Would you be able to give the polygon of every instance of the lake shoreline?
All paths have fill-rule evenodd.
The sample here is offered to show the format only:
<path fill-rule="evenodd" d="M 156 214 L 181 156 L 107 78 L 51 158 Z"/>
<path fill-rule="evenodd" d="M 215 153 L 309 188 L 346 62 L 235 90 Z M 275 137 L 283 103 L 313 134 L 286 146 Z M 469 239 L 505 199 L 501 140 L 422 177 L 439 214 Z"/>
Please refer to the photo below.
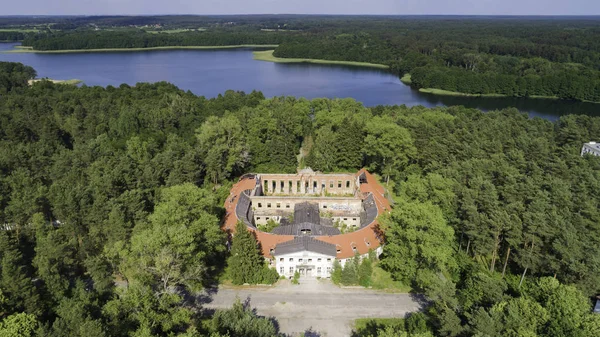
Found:
<path fill-rule="evenodd" d="M 467 97 L 474 98 L 518 98 L 537 99 L 546 100 L 567 101 L 580 102 L 585 103 L 600 104 L 600 102 L 589 101 L 583 100 L 572 100 L 562 99 L 558 97 L 554 96 L 550 96 L 534 95 L 521 97 L 517 96 L 511 96 L 503 94 L 472 94 L 452 91 L 434 88 L 417 88 L 420 93 L 435 95 L 438 96 Z M 411 74 L 406 74 L 399 80 L 403 83 L 407 85 L 412 85 Z"/>
<path fill-rule="evenodd" d="M 520 98 L 533 99 L 548 100 L 563 101 L 567 102 L 569 101 L 583 103 L 600 104 L 600 102 L 591 101 L 585 100 L 576 100 L 562 99 L 558 97 L 554 96 L 530 95 L 532 96 L 511 96 L 503 94 L 471 94 L 459 92 L 450 91 L 441 89 L 431 88 L 418 88 L 419 92 L 427 94 L 442 96 L 466 97 L 477 98 Z"/>
<path fill-rule="evenodd" d="M 32 53 L 2 53 L 2 51 L 14 50 L 18 43 L 0 44 L 0 61 L 5 62 L 19 62 L 37 69 L 38 78 L 65 80 L 79 78 L 88 86 L 117 87 L 124 82 L 131 86 L 141 83 L 169 82 L 184 90 L 209 98 L 217 97 L 228 90 L 251 92 L 258 89 L 267 97 L 292 96 L 311 99 L 323 97 L 334 98 L 352 97 L 369 108 L 380 105 L 435 106 L 455 106 L 460 105 L 484 111 L 492 111 L 509 107 L 514 107 L 533 116 L 554 120 L 566 114 L 584 114 L 592 116 L 600 116 L 599 106 L 577 101 L 535 99 L 510 97 L 502 98 L 463 97 L 421 93 L 414 85 L 405 85 L 409 77 L 399 76 L 388 70 L 375 68 L 320 64 L 306 62 L 298 63 L 279 64 L 272 62 L 257 62 L 253 57 L 253 52 L 262 49 L 224 49 L 207 52 L 203 50 L 176 50 L 161 52 L 66 53 L 62 54 Z M 267 51 L 275 48 L 263 48 Z"/>
<path fill-rule="evenodd" d="M 113 48 L 91 49 L 82 49 L 60 50 L 35 50 L 30 47 L 22 47 L 2 52 L 5 53 L 32 53 L 43 54 L 66 53 L 91 53 L 114 52 L 131 52 L 150 51 L 173 50 L 209 50 L 232 49 L 239 49 L 248 48 L 252 49 L 259 48 L 275 48 L 279 45 L 228 45 L 226 46 L 165 46 L 159 47 L 137 48 Z"/>
<path fill-rule="evenodd" d="M 253 59 L 258 61 L 262 61 L 278 63 L 307 63 L 318 64 L 341 65 L 348 66 L 363 67 L 383 69 L 389 69 L 389 66 L 381 64 L 368 63 L 364 62 L 340 61 L 336 61 L 316 59 L 288 58 L 278 58 L 273 55 L 274 50 L 269 50 L 265 51 L 253 51 Z"/>

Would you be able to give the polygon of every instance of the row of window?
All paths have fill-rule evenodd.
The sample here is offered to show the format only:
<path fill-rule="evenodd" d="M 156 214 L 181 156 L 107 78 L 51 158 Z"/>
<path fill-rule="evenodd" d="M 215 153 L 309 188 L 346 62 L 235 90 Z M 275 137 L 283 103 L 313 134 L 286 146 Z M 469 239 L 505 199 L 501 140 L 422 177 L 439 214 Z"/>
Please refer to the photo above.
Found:
<path fill-rule="evenodd" d="M 321 267 L 317 267 L 317 274 L 321 274 L 322 270 L 322 268 Z M 289 272 L 290 274 L 294 273 L 294 267 L 289 267 Z M 280 267 L 280 274 L 284 274 L 285 270 L 284 267 Z M 331 273 L 331 267 L 327 267 L 327 273 Z"/>
<path fill-rule="evenodd" d="M 263 208 L 262 203 L 259 202 L 257 205 L 258 208 Z M 272 208 L 272 204 L 271 203 L 267 203 L 267 207 L 265 208 Z M 281 203 L 276 203 L 276 208 L 281 208 Z M 289 209 L 290 207 L 290 203 L 286 203 L 285 208 Z"/>
<path fill-rule="evenodd" d="M 309 262 L 309 263 L 313 261 L 313 259 L 308 257 L 307 262 Z M 298 261 L 299 262 L 303 262 L 304 260 L 303 258 L 299 258 Z M 289 258 L 289 262 L 293 262 L 294 260 L 294 258 Z M 280 258 L 279 260 L 280 262 L 284 262 L 284 258 Z M 327 262 L 331 262 L 332 259 L 331 258 L 327 258 Z M 317 262 L 321 262 L 322 260 L 322 258 L 318 258 L 317 261 Z"/>

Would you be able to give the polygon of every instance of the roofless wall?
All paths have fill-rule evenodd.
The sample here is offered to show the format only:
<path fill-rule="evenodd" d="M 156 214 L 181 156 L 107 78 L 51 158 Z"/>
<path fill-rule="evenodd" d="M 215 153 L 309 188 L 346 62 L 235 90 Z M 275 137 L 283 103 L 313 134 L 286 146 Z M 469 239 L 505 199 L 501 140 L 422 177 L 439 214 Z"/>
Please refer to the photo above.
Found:
<path fill-rule="evenodd" d="M 322 196 L 331 195 L 354 195 L 358 187 L 358 178 L 353 174 L 326 174 L 316 173 L 311 170 L 309 171 L 301 171 L 297 174 L 261 174 L 257 176 L 259 186 L 258 190 L 265 196 L 286 195 L 324 195 Z"/>

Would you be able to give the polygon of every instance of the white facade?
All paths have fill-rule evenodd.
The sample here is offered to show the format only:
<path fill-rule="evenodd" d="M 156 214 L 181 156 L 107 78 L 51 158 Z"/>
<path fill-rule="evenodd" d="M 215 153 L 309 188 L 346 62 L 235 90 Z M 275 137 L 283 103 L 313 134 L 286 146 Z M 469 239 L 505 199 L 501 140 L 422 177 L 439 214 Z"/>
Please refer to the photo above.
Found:
<path fill-rule="evenodd" d="M 600 156 L 600 144 L 599 144 L 595 142 L 591 142 L 589 143 L 585 143 L 582 148 L 581 155 L 582 156 L 586 154 L 590 154 L 596 156 Z"/>
<path fill-rule="evenodd" d="M 298 271 L 301 277 L 308 277 L 317 278 L 315 277 L 329 278 L 333 270 L 333 265 L 336 259 L 340 262 L 340 266 L 344 267 L 347 261 L 353 260 L 355 258 L 339 259 L 335 257 L 308 251 L 302 251 L 274 256 L 272 265 L 277 271 L 279 275 L 288 278 L 293 277 L 295 272 Z M 376 257 L 379 257 L 383 251 L 383 246 L 379 246 L 374 252 Z M 369 258 L 369 254 L 360 255 L 360 259 Z"/>
<path fill-rule="evenodd" d="M 292 277 L 297 270 L 302 277 L 316 277 L 329 278 L 331 274 L 335 257 L 308 251 L 301 251 L 292 253 L 279 255 L 274 257 L 274 264 L 276 269 L 280 276 Z"/>

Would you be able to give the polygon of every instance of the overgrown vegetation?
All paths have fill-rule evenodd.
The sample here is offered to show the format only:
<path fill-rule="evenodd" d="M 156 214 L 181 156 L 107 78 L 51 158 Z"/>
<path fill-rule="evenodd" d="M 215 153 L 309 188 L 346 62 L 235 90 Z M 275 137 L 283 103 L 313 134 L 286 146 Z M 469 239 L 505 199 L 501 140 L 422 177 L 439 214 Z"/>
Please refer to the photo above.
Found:
<path fill-rule="evenodd" d="M 279 223 L 278 223 L 272 219 L 271 219 L 267 221 L 267 224 L 263 225 L 259 225 L 257 226 L 259 230 L 265 232 L 269 233 L 273 231 L 272 230 L 279 226 Z M 290 221 L 291 224 L 294 221 Z"/>
<path fill-rule="evenodd" d="M 372 282 L 374 253 L 372 251 L 367 258 L 361 258 L 358 254 L 352 259 L 348 259 L 342 268 L 340 262 L 336 261 L 333 266 L 331 280 L 336 284 L 348 286 L 355 285 L 359 285 L 364 287 L 368 287 L 372 286 Z"/>

